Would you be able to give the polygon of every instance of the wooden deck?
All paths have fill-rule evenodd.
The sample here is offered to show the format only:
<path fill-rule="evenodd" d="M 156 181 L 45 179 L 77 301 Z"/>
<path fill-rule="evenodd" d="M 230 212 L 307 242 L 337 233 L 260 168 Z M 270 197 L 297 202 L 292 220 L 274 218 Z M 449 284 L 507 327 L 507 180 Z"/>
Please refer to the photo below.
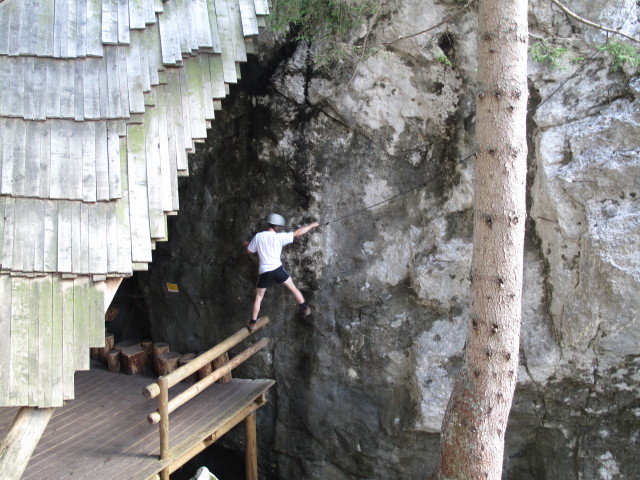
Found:
<path fill-rule="evenodd" d="M 157 401 L 143 398 L 142 389 L 155 379 L 144 375 L 131 376 L 107 371 L 101 367 L 92 365 L 92 370 L 76 373 L 76 399 L 56 410 L 23 475 L 22 480 L 49 478 L 61 479 L 124 480 L 143 480 L 153 476 L 168 464 L 159 460 L 159 441 L 158 426 L 149 424 L 146 417 L 157 408 Z M 170 430 L 172 461 L 178 458 L 195 445 L 207 439 L 209 444 L 244 419 L 247 411 L 259 409 L 261 398 L 274 383 L 272 380 L 234 380 L 229 383 L 214 385 L 171 415 Z M 0 408 L 0 438 L 3 438 L 17 412 L 18 408 Z M 187 388 L 190 384 L 179 384 L 171 390 L 173 396 Z"/>

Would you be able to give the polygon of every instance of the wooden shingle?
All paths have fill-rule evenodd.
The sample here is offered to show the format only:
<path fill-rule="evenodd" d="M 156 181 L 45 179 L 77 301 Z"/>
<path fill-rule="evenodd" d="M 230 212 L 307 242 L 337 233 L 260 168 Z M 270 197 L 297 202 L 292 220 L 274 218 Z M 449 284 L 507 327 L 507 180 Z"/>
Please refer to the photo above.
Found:
<path fill-rule="evenodd" d="M 234 0 L 116 0 L 17 0 L 0 2 L 0 85 L 0 154 L 0 293 L 5 301 L 0 307 L 0 405 L 58 406 L 73 396 L 73 372 L 88 367 L 88 348 L 104 342 L 104 280 L 109 276 L 130 276 L 134 270 L 147 269 L 155 242 L 167 240 L 167 217 L 179 209 L 178 176 L 188 175 L 188 153 L 195 149 L 195 141 L 203 141 L 221 100 L 240 76 L 240 62 L 246 61 L 248 37 L 256 35 L 260 17 L 268 12 L 266 1 Z"/>
<path fill-rule="evenodd" d="M 242 27 L 244 36 L 248 37 L 259 34 L 258 25 L 256 15 L 255 5 L 253 0 L 239 0 L 240 11 L 242 22 Z"/>

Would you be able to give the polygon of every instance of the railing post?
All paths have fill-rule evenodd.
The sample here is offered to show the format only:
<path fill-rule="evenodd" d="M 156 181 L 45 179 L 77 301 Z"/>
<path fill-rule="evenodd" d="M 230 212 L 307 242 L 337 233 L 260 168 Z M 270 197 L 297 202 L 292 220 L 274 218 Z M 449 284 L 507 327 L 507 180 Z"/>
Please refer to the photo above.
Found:
<path fill-rule="evenodd" d="M 169 401 L 168 388 L 168 381 L 164 376 L 158 377 L 158 383 L 160 390 L 158 401 L 158 408 L 161 419 L 159 425 L 160 447 L 160 459 L 165 460 L 170 457 L 169 442 L 169 416 L 168 405 Z M 161 480 L 170 480 L 169 468 L 167 467 L 161 471 Z"/>
<path fill-rule="evenodd" d="M 258 480 L 258 476 L 256 434 L 256 413 L 254 411 L 245 418 L 245 460 L 246 480 Z"/>

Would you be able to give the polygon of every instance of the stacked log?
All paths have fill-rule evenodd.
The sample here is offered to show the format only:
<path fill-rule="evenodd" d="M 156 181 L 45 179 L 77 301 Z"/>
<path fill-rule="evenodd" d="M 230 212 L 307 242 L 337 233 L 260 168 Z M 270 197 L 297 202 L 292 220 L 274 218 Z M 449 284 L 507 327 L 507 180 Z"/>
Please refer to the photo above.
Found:
<path fill-rule="evenodd" d="M 213 369 L 217 369 L 229 363 L 229 357 L 227 351 L 225 353 L 213 360 Z M 231 371 L 219 379 L 216 383 L 226 383 L 232 381 L 232 376 Z"/>
<path fill-rule="evenodd" d="M 169 352 L 170 348 L 168 343 L 162 342 L 156 342 L 153 346 L 154 368 L 156 375 L 160 375 L 159 356 L 160 354 Z"/>
<path fill-rule="evenodd" d="M 169 351 L 169 352 L 160 353 L 156 358 L 158 371 L 158 376 L 166 375 L 178 368 L 178 363 L 183 354 L 177 352 L 173 352 Z"/>
<path fill-rule="evenodd" d="M 108 353 L 114 346 L 114 336 L 111 334 L 105 333 L 105 347 L 90 347 L 90 355 L 92 359 L 101 361 L 104 364 L 106 364 L 106 357 Z"/>
<path fill-rule="evenodd" d="M 134 375 L 141 372 L 145 369 L 147 358 L 145 353 L 139 344 L 127 347 L 123 347 L 120 351 L 120 356 L 121 368 L 123 372 L 130 375 Z"/>
<path fill-rule="evenodd" d="M 120 351 L 114 349 L 107 353 L 107 367 L 110 372 L 120 372 L 121 369 L 120 364 Z"/>
<path fill-rule="evenodd" d="M 90 350 L 90 355 L 91 359 L 95 360 L 99 360 L 100 358 L 100 352 L 101 348 L 99 347 L 91 347 Z"/>
<path fill-rule="evenodd" d="M 107 357 L 110 351 L 114 349 L 115 343 L 115 338 L 113 334 L 106 333 L 105 338 L 105 346 L 101 348 L 100 355 L 100 359 L 104 365 L 107 363 Z"/>
<path fill-rule="evenodd" d="M 145 339 L 141 343 L 142 350 L 145 352 L 146 358 L 146 364 L 149 368 L 154 365 L 154 344 L 152 340 Z"/>
<path fill-rule="evenodd" d="M 179 367 L 186 365 L 188 363 L 196 357 L 197 356 L 193 353 L 188 353 L 181 356 L 178 363 Z M 190 375 L 182 380 L 182 383 L 195 383 L 197 380 L 197 372 L 195 373 Z"/>
<path fill-rule="evenodd" d="M 212 373 L 213 369 L 212 363 L 208 363 L 199 369 L 197 373 L 200 380 L 204 378 L 208 375 Z M 202 354 L 203 352 L 199 352 L 198 356 Z"/>
<path fill-rule="evenodd" d="M 147 370 L 154 371 L 157 376 L 166 375 L 191 361 L 204 352 L 198 354 L 190 353 L 184 354 L 170 350 L 170 345 L 165 342 L 155 342 L 148 340 L 126 339 L 114 345 L 114 334 L 105 334 L 105 347 L 98 347 L 91 350 L 92 357 L 99 360 L 112 372 L 122 372 L 130 375 L 134 375 Z M 187 383 L 192 383 L 204 378 L 209 375 L 216 369 L 229 363 L 228 352 L 200 368 L 197 372 L 181 381 Z M 232 374 L 228 373 L 219 379 L 218 383 L 225 383 L 232 380 Z"/>

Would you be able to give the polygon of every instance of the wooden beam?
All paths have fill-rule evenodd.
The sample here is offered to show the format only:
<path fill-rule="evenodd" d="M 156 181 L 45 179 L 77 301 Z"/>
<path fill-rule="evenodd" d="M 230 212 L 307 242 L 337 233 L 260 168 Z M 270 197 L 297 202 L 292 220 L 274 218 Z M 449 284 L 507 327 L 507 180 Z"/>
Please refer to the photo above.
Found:
<path fill-rule="evenodd" d="M 19 480 L 23 473 L 55 409 L 53 408 L 46 408 L 22 407 L 13 422 L 7 435 L 0 445 L 0 477 L 6 480 Z"/>
<path fill-rule="evenodd" d="M 192 458 L 214 443 L 243 420 L 265 404 L 267 400 L 260 399 L 246 406 L 227 421 L 219 428 L 201 442 L 196 444 L 190 449 L 180 456 L 173 460 L 171 464 L 167 467 L 172 474 Z"/>
<path fill-rule="evenodd" d="M 159 406 L 159 410 L 162 420 L 159 425 L 160 447 L 160 459 L 165 460 L 169 459 L 171 455 L 169 448 L 169 423 L 168 400 L 168 383 L 164 377 L 162 377 L 158 380 L 160 387 L 160 394 L 158 402 Z M 169 468 L 164 468 L 161 473 L 161 480 L 169 480 Z"/>
<path fill-rule="evenodd" d="M 256 437 L 256 414 L 255 411 L 246 417 L 245 422 L 245 462 L 246 480 L 258 480 L 257 452 Z"/>

